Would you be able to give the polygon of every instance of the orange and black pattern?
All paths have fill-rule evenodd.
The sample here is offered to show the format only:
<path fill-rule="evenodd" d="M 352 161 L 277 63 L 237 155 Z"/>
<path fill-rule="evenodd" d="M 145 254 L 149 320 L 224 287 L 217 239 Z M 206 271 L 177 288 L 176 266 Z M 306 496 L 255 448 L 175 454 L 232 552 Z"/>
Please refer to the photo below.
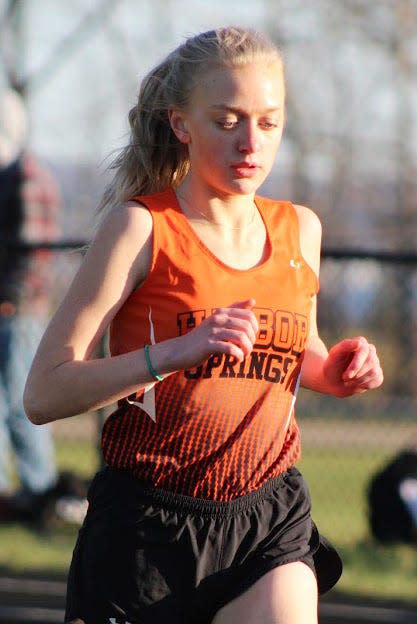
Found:
<path fill-rule="evenodd" d="M 241 271 L 225 265 L 209 251 L 198 237 L 180 210 L 174 192 L 170 189 L 158 195 L 136 198 L 150 210 L 153 218 L 153 256 L 151 270 L 143 285 L 132 293 L 113 321 L 110 333 L 110 348 L 113 355 L 140 348 L 147 343 L 175 337 L 191 331 L 217 308 L 252 296 L 257 302 L 254 310 L 259 323 L 259 332 L 252 353 L 240 365 L 228 356 L 214 354 L 202 365 L 191 370 L 180 371 L 120 402 L 118 408 L 105 423 L 102 442 L 105 461 L 111 466 L 128 470 L 140 479 L 157 487 L 199 498 L 228 501 L 253 491 L 294 464 L 300 456 L 300 440 L 294 412 L 294 403 L 305 345 L 308 336 L 311 302 L 318 289 L 316 276 L 300 254 L 297 215 L 291 203 L 274 201 L 257 197 L 256 202 L 267 229 L 269 240 L 269 255 L 263 263 L 249 270 Z"/>

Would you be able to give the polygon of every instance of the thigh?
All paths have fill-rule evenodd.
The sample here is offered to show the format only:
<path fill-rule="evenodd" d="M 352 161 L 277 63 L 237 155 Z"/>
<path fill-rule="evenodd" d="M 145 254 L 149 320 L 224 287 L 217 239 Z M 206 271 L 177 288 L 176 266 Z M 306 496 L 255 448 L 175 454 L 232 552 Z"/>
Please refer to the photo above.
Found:
<path fill-rule="evenodd" d="M 263 576 L 247 591 L 221 609 L 213 619 L 212 624 L 317 624 L 317 583 L 313 571 L 305 564 L 301 562 L 292 562 L 275 568 Z"/>

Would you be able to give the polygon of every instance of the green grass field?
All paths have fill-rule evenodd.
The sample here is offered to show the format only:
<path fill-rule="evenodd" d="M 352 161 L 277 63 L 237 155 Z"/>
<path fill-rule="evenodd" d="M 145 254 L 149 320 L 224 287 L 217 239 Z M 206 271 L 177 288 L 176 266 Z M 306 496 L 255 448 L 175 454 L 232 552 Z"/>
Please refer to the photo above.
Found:
<path fill-rule="evenodd" d="M 67 572 L 77 534 L 78 528 L 74 527 L 56 524 L 47 532 L 39 532 L 17 523 L 0 526 L 0 567 L 21 572 L 30 570 L 39 571 L 48 571 L 61 574 Z M 57 450 L 57 459 L 60 469 L 73 471 L 84 478 L 90 478 L 96 470 L 98 465 L 97 451 L 90 443 L 77 441 L 69 443 L 58 441 L 56 446 Z"/>
<path fill-rule="evenodd" d="M 403 545 L 384 546 L 376 542 L 371 535 L 368 523 L 366 493 L 370 477 L 390 459 L 392 453 L 346 449 L 316 449 L 304 451 L 303 459 L 299 465 L 310 487 L 313 507 L 313 517 L 320 530 L 338 549 L 342 557 L 344 565 L 344 572 L 337 586 L 337 592 L 383 599 L 403 600 L 417 605 L 417 546 Z"/>
<path fill-rule="evenodd" d="M 385 451 L 371 453 L 352 449 L 315 448 L 305 450 L 300 467 L 310 486 L 313 504 L 313 516 L 321 532 L 333 542 L 340 552 L 344 561 L 344 573 L 337 587 L 337 592 L 364 597 L 401 600 L 417 604 L 417 548 L 404 545 L 385 547 L 376 543 L 371 537 L 368 526 L 366 504 L 366 489 L 370 476 L 389 459 L 390 454 Z M 0 526 L 0 566 L 20 571 L 25 570 L 48 571 L 65 574 L 69 564 L 78 529 L 55 525 L 47 534 L 36 533 L 18 524 Z M 62 468 L 74 470 L 80 474 L 91 476 L 97 468 L 97 451 L 86 443 L 66 443 L 58 442 L 59 463 Z"/>

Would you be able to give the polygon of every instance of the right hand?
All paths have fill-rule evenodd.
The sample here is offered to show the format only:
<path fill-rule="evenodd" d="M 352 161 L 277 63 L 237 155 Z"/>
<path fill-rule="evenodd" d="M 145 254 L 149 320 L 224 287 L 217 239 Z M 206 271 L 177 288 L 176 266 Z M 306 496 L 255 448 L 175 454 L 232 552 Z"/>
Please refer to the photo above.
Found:
<path fill-rule="evenodd" d="M 227 307 L 218 308 L 197 327 L 178 339 L 181 345 L 179 354 L 181 359 L 179 368 L 183 370 L 197 366 L 213 354 L 226 354 L 235 358 L 239 362 L 243 361 L 252 351 L 259 327 L 256 317 L 252 310 L 255 303 L 254 298 L 233 303 Z"/>

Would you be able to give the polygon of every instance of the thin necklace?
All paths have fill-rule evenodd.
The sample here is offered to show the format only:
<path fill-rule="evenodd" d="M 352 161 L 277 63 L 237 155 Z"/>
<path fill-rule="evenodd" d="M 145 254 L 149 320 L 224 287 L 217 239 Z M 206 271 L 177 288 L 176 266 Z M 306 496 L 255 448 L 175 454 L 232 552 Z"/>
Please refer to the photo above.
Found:
<path fill-rule="evenodd" d="M 256 206 L 254 203 L 253 212 L 249 221 L 243 225 L 238 227 L 231 227 L 225 224 L 214 221 L 210 219 L 202 212 L 196 208 L 183 196 L 177 192 L 177 197 L 183 201 L 191 210 L 199 214 L 209 223 L 216 226 L 221 227 L 225 227 L 230 230 L 234 231 L 241 230 L 248 228 L 252 225 L 255 219 L 257 210 L 256 211 Z"/>

